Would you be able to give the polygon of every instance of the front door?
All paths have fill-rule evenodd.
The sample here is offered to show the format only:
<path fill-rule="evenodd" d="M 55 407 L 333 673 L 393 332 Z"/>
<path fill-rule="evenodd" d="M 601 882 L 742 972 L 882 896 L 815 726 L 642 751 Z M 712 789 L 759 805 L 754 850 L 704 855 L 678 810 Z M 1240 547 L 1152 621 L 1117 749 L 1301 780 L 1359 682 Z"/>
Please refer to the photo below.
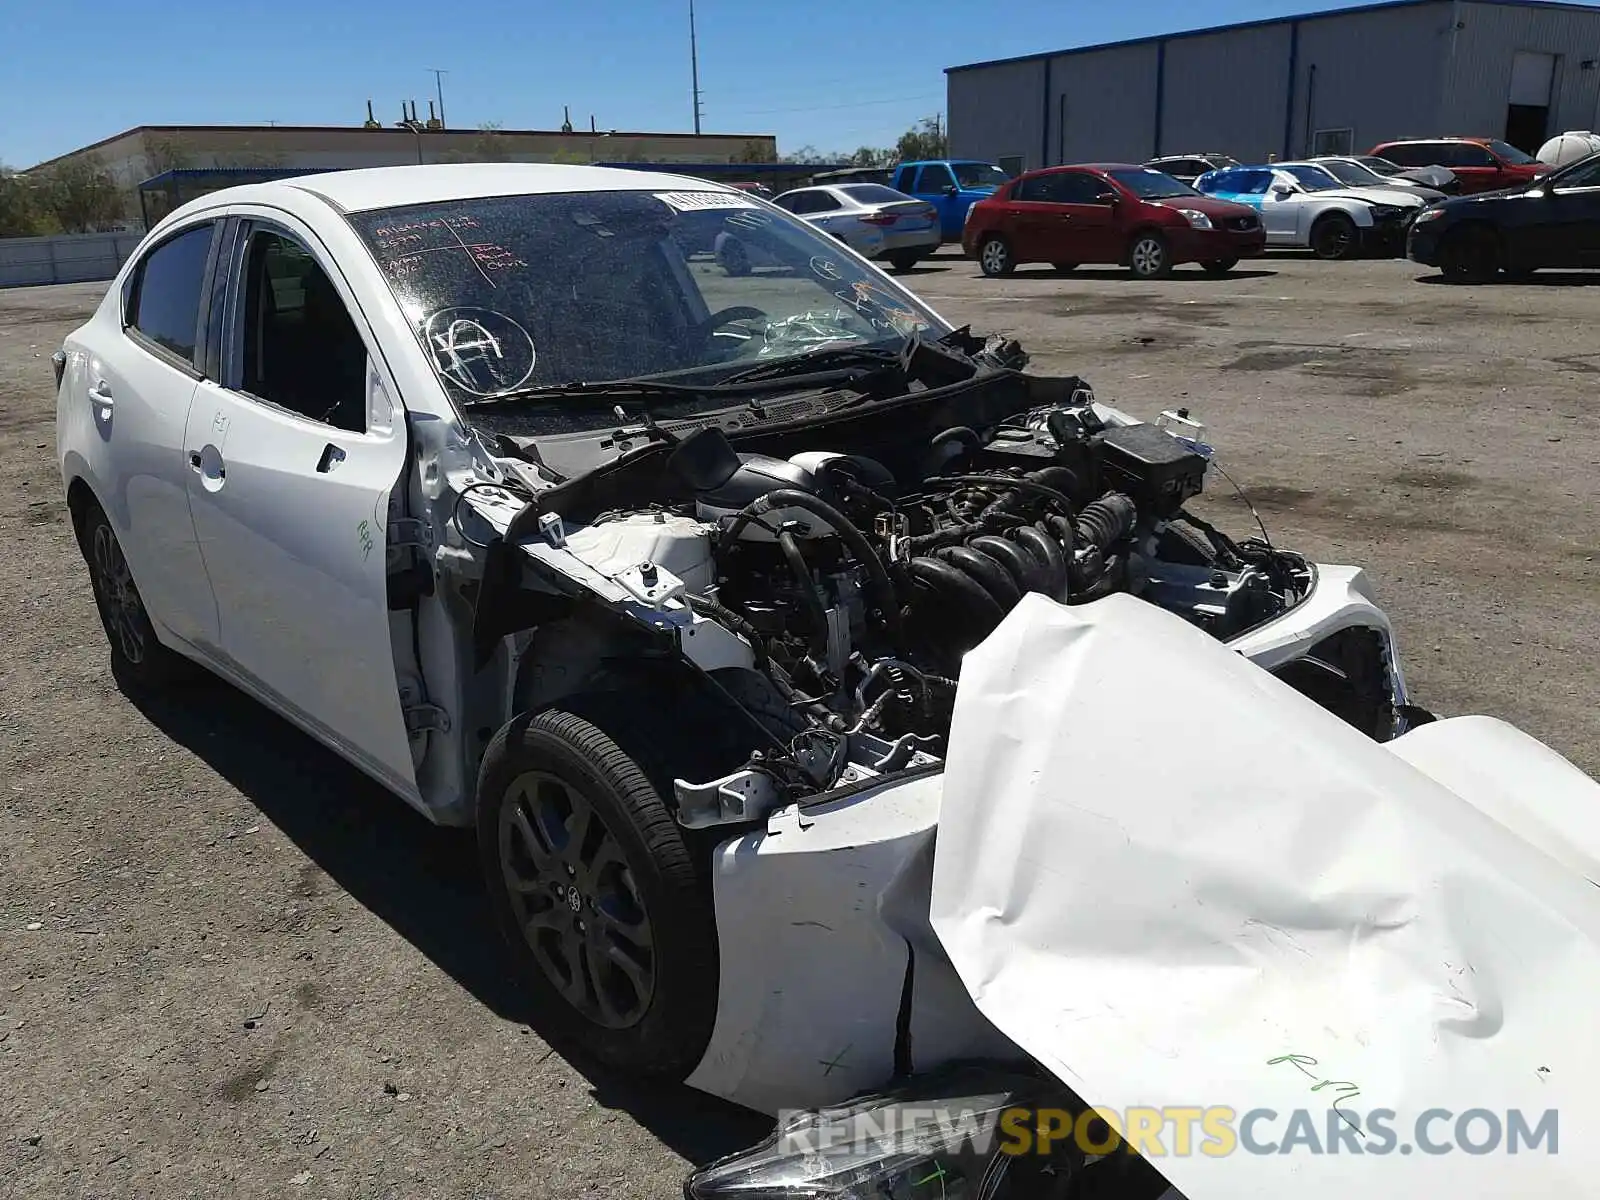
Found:
<path fill-rule="evenodd" d="M 1588 267 L 1600 265 L 1600 161 L 1559 177 L 1546 194 L 1521 198 L 1513 202 L 1520 206 L 1526 205 L 1534 218 L 1520 228 L 1508 227 L 1507 237 L 1526 239 L 1522 248 L 1514 240 L 1510 248 L 1513 260 L 1527 266 Z"/>
<path fill-rule="evenodd" d="M 913 185 L 917 190 L 912 193 L 916 198 L 924 200 L 933 205 L 938 211 L 942 234 L 946 238 L 959 235 L 962 228 L 965 212 L 964 205 L 956 189 L 955 178 L 948 165 L 941 163 L 930 163 L 920 167 Z"/>
<path fill-rule="evenodd" d="M 201 381 L 193 400 L 186 438 L 190 504 L 198 539 L 217 599 L 223 653 L 239 673 L 278 700 L 284 708 L 401 794 L 414 799 L 417 792 L 393 659 L 387 598 L 386 535 L 391 494 L 406 465 L 404 422 L 390 421 L 367 428 L 368 345 L 364 322 L 353 318 L 346 287 L 320 243 L 297 221 L 246 218 L 231 258 L 222 381 Z"/>

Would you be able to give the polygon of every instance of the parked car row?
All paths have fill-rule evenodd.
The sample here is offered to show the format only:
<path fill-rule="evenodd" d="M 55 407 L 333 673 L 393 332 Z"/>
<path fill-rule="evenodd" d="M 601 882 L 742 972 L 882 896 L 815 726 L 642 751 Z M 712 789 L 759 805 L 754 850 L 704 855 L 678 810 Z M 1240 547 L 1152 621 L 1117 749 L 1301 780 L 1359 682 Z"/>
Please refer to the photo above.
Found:
<path fill-rule="evenodd" d="M 1218 151 L 1165 156 L 1141 164 L 1097 163 L 1044 168 L 1013 177 L 995 165 L 974 160 L 946 159 L 831 172 L 772 200 L 865 254 L 904 271 L 955 239 L 988 276 L 1007 275 L 1021 265 L 1044 263 L 1065 272 L 1087 263 L 1121 264 L 1141 278 L 1156 278 L 1190 262 L 1218 275 L 1268 248 L 1304 248 L 1329 261 L 1369 254 L 1403 254 L 1463 281 L 1554 266 L 1600 266 L 1600 154 L 1557 169 L 1496 138 L 1451 137 L 1384 141 L 1364 155 L 1332 155 L 1248 165 Z M 730 274 L 746 274 L 757 265 L 736 233 L 718 240 L 716 255 Z"/>

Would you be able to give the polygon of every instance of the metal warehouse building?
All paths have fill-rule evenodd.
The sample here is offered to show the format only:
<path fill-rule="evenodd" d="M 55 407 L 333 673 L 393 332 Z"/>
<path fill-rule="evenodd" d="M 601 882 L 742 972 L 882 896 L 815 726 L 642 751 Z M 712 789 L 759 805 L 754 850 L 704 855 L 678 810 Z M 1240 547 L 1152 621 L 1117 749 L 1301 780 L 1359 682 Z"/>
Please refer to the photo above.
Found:
<path fill-rule="evenodd" d="M 950 153 L 997 163 L 1010 171 L 1084 161 L 1138 161 L 1164 154 L 1224 152 L 1248 162 L 1321 153 L 1361 153 L 1379 141 L 1400 136 L 1499 136 L 1532 153 L 1552 133 L 1600 127 L 1600 7 L 1538 0 L 1393 0 L 1391 2 L 947 68 Z"/>

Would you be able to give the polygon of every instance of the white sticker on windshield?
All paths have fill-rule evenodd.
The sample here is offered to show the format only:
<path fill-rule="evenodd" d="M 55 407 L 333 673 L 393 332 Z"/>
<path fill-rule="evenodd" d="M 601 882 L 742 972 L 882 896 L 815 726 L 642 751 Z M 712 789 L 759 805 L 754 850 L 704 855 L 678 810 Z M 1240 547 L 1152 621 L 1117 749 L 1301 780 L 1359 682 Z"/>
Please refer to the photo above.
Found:
<path fill-rule="evenodd" d="M 655 197 L 680 212 L 726 209 L 752 209 L 760 207 L 738 191 L 692 191 L 682 192 L 656 193 Z"/>

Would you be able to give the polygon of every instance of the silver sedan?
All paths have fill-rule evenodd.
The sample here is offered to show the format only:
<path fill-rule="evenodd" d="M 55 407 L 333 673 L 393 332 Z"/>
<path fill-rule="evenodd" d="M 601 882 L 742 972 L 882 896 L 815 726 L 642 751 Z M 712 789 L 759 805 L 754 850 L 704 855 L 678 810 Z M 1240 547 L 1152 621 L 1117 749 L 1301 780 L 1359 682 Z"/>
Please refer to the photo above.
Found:
<path fill-rule="evenodd" d="M 775 198 L 774 203 L 839 238 L 866 257 L 888 260 L 898 271 L 910 270 L 918 260 L 935 252 L 942 241 L 936 208 L 884 185 L 869 182 L 796 188 Z"/>

